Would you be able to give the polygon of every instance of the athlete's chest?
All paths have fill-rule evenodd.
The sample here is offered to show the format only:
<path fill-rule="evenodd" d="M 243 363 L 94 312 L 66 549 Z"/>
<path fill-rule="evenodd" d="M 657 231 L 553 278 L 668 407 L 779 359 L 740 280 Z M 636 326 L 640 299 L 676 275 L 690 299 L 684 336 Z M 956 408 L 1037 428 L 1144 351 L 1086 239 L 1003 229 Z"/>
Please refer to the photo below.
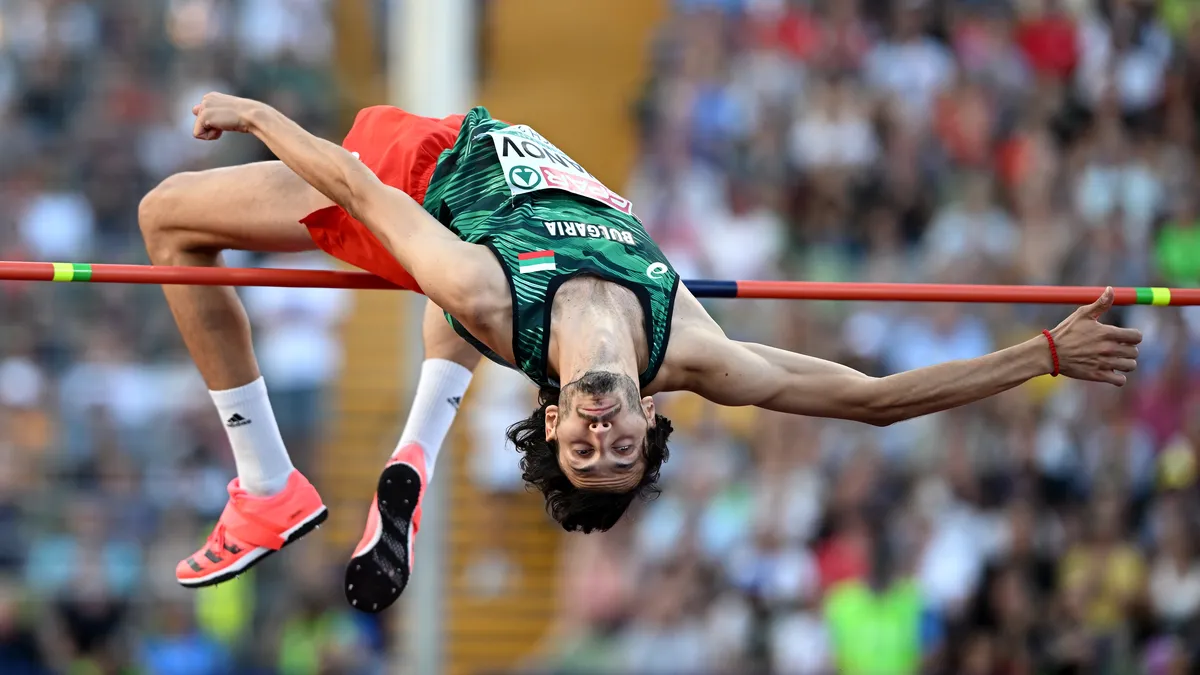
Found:
<path fill-rule="evenodd" d="M 531 307 L 519 302 L 514 306 L 514 294 L 502 300 L 498 297 L 488 304 L 489 310 L 461 322 L 465 328 L 497 356 L 509 364 L 525 370 L 530 357 L 544 364 L 545 372 L 553 378 L 557 372 L 556 356 L 563 346 L 576 346 L 568 343 L 588 340 L 595 333 L 601 332 L 627 337 L 622 342 L 633 345 L 640 368 L 647 367 L 651 353 L 644 308 L 637 294 L 623 285 L 585 274 L 566 279 L 545 300 Z"/>
<path fill-rule="evenodd" d="M 635 352 L 640 372 L 645 369 L 649 361 L 650 352 L 645 325 L 646 318 L 638 297 L 626 287 L 594 277 L 584 276 L 566 281 L 555 295 L 550 313 L 547 359 L 548 374 L 555 377 L 558 371 L 556 356 L 569 342 L 588 340 L 601 333 L 616 337 L 620 343 L 631 344 Z"/>

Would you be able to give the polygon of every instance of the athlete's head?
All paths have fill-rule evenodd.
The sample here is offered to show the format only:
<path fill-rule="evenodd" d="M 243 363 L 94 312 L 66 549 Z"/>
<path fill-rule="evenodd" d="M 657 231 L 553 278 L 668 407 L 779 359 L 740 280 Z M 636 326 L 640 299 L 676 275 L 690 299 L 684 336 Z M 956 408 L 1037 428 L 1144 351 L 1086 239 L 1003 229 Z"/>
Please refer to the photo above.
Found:
<path fill-rule="evenodd" d="M 672 430 L 670 420 L 655 413 L 652 397 L 641 397 L 636 383 L 628 376 L 606 371 L 591 371 L 560 389 L 544 388 L 540 393 L 539 407 L 527 418 L 509 427 L 508 436 L 524 457 L 521 462 L 524 480 L 544 493 L 548 511 L 567 531 L 604 531 L 612 527 L 635 499 L 655 495 L 659 470 L 668 457 L 667 440 Z"/>

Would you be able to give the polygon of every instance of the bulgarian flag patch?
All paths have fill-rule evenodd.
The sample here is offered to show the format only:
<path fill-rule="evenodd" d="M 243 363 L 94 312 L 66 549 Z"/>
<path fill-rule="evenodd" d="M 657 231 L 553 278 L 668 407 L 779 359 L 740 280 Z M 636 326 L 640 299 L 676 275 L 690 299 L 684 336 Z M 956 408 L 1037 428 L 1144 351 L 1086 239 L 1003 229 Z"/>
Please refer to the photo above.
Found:
<path fill-rule="evenodd" d="M 555 256 L 554 252 L 550 250 L 543 250 L 523 253 L 518 255 L 519 271 L 522 274 L 544 271 L 556 270 Z"/>

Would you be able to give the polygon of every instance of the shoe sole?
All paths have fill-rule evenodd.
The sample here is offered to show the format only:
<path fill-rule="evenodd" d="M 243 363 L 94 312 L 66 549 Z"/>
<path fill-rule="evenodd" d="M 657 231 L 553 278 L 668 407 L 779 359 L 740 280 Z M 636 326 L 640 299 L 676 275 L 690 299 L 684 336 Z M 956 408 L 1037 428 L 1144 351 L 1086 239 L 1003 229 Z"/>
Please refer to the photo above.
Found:
<path fill-rule="evenodd" d="M 178 583 L 189 588 L 201 588 L 216 585 L 235 578 L 246 572 L 276 551 L 275 549 L 259 547 L 234 563 L 229 567 L 210 575 L 196 579 L 177 579 Z M 286 534 L 284 543 L 279 550 L 288 546 L 319 527 L 328 518 L 328 509 L 323 505 L 320 510 L 311 515 Z"/>
<path fill-rule="evenodd" d="M 411 553 L 409 536 L 413 516 L 418 505 L 422 486 L 420 475 L 413 466 L 401 463 L 386 468 L 380 477 L 376 492 L 380 531 L 374 543 L 347 564 L 345 576 L 345 594 L 352 607 L 367 613 L 377 613 L 391 606 L 406 588 L 410 575 L 410 559 Z"/>

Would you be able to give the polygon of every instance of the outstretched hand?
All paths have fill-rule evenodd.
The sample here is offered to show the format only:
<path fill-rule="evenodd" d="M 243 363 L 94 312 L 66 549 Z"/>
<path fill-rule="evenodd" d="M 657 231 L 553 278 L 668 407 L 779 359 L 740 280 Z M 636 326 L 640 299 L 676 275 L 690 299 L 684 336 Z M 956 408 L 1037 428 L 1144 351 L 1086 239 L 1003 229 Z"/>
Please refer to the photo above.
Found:
<path fill-rule="evenodd" d="M 1074 379 L 1105 382 L 1118 386 L 1125 384 L 1126 374 L 1135 370 L 1139 344 L 1143 338 L 1139 330 L 1102 324 L 1099 320 L 1113 305 L 1114 291 L 1109 286 L 1096 301 L 1090 305 L 1079 308 L 1050 332 L 1057 350 L 1060 373 Z"/>
<path fill-rule="evenodd" d="M 210 141 L 219 139 L 225 131 L 248 133 L 247 115 L 252 111 L 263 104 L 257 101 L 214 92 L 205 95 L 200 103 L 193 107 L 193 113 L 196 117 L 193 133 L 195 138 Z"/>

